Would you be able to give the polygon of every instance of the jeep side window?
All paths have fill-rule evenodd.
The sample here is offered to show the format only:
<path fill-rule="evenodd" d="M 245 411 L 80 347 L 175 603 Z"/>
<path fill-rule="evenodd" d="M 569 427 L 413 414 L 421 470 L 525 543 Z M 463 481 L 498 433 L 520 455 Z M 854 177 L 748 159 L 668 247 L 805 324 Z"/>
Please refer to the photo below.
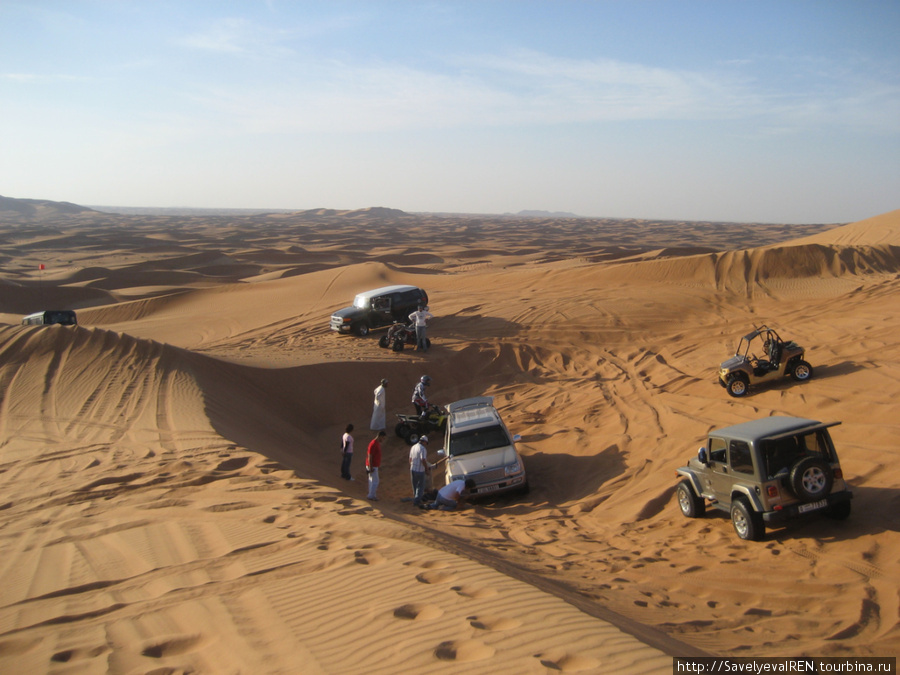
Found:
<path fill-rule="evenodd" d="M 752 457 L 749 444 L 744 441 L 733 440 L 730 444 L 729 451 L 729 462 L 733 471 L 746 474 L 753 474 L 753 468 Z"/>
<path fill-rule="evenodd" d="M 829 442 L 824 430 L 820 430 L 814 433 L 811 433 L 798 437 L 801 452 L 805 454 L 818 454 L 827 461 L 831 461 L 832 455 Z"/>
<path fill-rule="evenodd" d="M 380 296 L 375 298 L 372 302 L 372 306 L 375 311 L 389 311 L 390 307 L 390 299 L 384 296 Z"/>
<path fill-rule="evenodd" d="M 709 438 L 709 460 L 715 462 L 724 463 L 726 458 L 726 444 L 725 440 L 717 438 Z"/>

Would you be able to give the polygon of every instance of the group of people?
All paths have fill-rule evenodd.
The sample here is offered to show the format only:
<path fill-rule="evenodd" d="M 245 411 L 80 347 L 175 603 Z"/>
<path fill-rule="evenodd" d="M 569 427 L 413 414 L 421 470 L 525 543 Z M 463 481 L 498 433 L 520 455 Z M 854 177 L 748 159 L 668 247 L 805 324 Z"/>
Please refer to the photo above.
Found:
<path fill-rule="evenodd" d="M 422 435 L 410 449 L 409 456 L 410 473 L 413 491 L 413 505 L 422 508 L 448 510 L 456 509 L 468 496 L 475 485 L 471 479 L 452 481 L 438 491 L 433 501 L 426 503 L 425 496 L 426 478 L 436 465 L 428 463 L 427 450 L 429 440 L 427 435 Z M 382 379 L 374 392 L 373 412 L 369 428 L 377 433 L 367 446 L 365 466 L 368 479 L 367 500 L 378 501 L 377 492 L 380 481 L 380 470 L 382 458 L 382 445 L 386 437 L 386 395 L 387 379 Z M 348 424 L 341 440 L 341 477 L 349 482 L 353 480 L 350 470 L 354 447 L 353 424 Z M 412 401 L 419 415 L 426 413 L 428 405 L 426 390 L 432 379 L 427 375 L 423 375 L 415 386 Z"/>

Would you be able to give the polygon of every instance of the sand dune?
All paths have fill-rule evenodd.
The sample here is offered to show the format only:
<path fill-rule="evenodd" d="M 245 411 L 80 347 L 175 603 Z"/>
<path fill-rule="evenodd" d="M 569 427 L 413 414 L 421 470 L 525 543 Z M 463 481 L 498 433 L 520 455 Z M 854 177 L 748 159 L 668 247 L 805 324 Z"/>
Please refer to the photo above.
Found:
<path fill-rule="evenodd" d="M 896 655 L 900 649 L 900 501 L 894 404 L 900 378 L 900 316 L 897 291 L 900 211 L 841 227 L 807 227 L 434 217 L 377 209 L 355 212 L 321 211 L 239 218 L 60 215 L 50 221 L 0 227 L 4 272 L 0 288 L 0 418 L 0 575 L 0 666 L 5 671 L 361 672 L 671 672 L 671 655 Z M 774 413 L 844 421 L 833 433 L 856 498 L 849 521 L 812 520 L 770 530 L 764 543 L 741 542 L 723 515 L 688 521 L 674 503 L 675 472 L 712 428 Z M 358 447 L 367 442 L 372 388 L 387 376 L 389 412 L 407 411 L 411 386 L 425 371 L 434 378 L 433 400 L 491 394 L 520 443 L 533 483 L 530 496 L 476 504 L 460 513 L 420 512 L 401 500 L 410 493 L 404 443 L 392 438 L 386 446 L 379 502 L 367 502 L 360 457 L 355 458 L 353 484 L 338 479 L 337 439 L 347 422 L 356 423 Z M 421 284 L 431 295 L 433 350 L 426 356 L 380 350 L 373 338 L 338 337 L 328 330 L 327 318 L 360 290 L 391 283 Z M 817 376 L 806 385 L 778 384 L 735 401 L 713 382 L 715 368 L 749 327 L 765 322 L 806 346 Z M 40 303 L 79 310 L 80 327 L 22 327 L 17 318 Z"/>

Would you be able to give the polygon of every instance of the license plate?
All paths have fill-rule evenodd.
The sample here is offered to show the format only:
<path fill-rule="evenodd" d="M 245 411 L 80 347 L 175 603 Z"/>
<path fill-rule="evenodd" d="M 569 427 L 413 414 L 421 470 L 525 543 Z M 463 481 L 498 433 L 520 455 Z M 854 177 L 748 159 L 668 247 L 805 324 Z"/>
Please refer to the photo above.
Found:
<path fill-rule="evenodd" d="M 487 486 L 479 487 L 477 491 L 480 492 L 489 492 L 494 491 L 498 489 L 498 485 L 489 485 Z"/>
<path fill-rule="evenodd" d="M 822 500 L 806 504 L 800 506 L 798 510 L 801 513 L 803 513 L 819 509 L 825 507 L 827 504 L 827 500 Z"/>

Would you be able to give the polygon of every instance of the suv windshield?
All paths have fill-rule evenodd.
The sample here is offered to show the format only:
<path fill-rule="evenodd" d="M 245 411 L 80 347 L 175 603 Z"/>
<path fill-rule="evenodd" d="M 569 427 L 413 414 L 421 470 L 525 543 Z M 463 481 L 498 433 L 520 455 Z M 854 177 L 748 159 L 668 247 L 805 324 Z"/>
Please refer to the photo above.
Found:
<path fill-rule="evenodd" d="M 492 426 L 464 431 L 451 435 L 449 453 L 452 457 L 510 445 L 510 441 L 502 426 Z"/>

